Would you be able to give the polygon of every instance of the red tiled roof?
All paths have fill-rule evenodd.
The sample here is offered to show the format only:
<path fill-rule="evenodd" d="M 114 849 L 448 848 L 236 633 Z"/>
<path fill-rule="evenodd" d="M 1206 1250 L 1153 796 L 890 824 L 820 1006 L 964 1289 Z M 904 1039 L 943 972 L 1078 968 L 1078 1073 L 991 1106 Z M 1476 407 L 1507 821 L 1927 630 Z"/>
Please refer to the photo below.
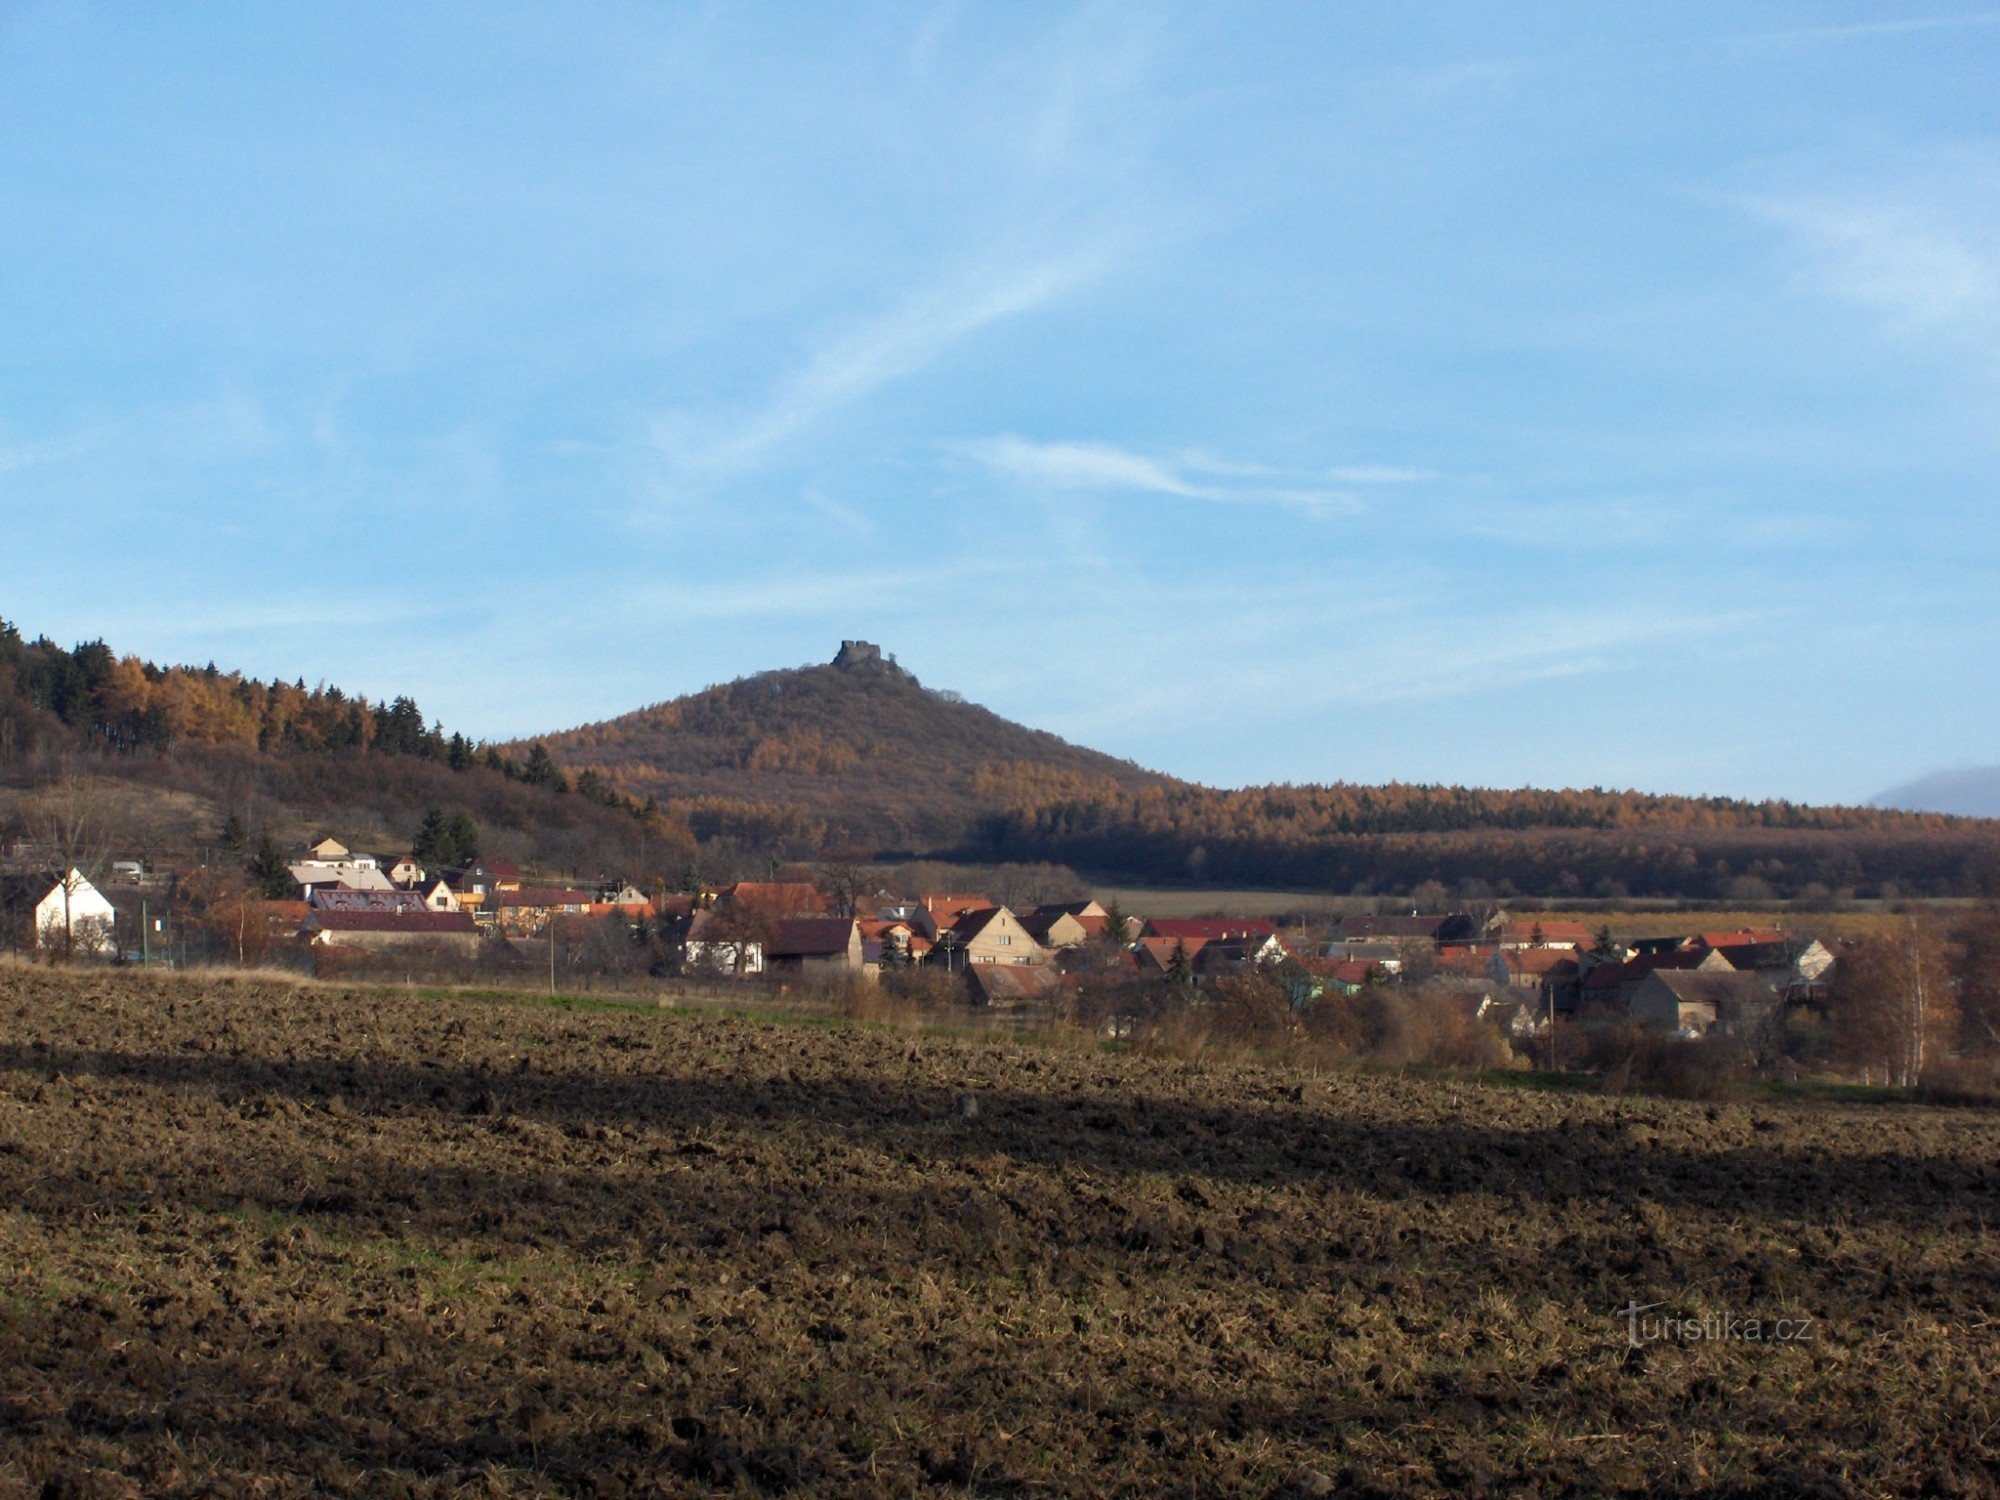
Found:
<path fill-rule="evenodd" d="M 928 894 L 920 897 L 920 903 L 934 925 L 941 929 L 950 926 L 967 912 L 994 908 L 997 904 L 983 894 L 960 893 L 956 894 Z"/>
<path fill-rule="evenodd" d="M 1780 944 L 1786 939 L 1780 930 L 1768 929 L 1746 929 L 1728 932 L 1698 932 L 1692 942 L 1713 949 L 1726 949 L 1732 947 L 1761 946 Z"/>

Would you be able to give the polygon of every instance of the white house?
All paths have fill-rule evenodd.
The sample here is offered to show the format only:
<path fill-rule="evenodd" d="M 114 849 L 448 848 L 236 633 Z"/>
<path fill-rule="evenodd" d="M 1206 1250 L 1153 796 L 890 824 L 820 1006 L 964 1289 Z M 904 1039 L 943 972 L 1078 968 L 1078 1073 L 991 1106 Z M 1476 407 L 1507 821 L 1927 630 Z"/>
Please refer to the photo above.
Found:
<path fill-rule="evenodd" d="M 463 909 L 458 896 L 443 878 L 435 878 L 423 893 L 424 904 L 431 911 L 457 912 Z"/>
<path fill-rule="evenodd" d="M 59 880 L 35 907 L 35 922 L 38 944 L 45 949 L 109 956 L 115 952 L 115 911 L 110 901 L 74 867 L 66 879 Z"/>

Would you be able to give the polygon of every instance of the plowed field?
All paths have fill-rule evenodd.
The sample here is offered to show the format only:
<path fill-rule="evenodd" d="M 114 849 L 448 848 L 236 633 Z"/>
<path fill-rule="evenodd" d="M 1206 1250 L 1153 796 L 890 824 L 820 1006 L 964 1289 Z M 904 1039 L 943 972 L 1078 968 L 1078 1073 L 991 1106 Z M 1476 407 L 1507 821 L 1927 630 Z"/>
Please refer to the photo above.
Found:
<path fill-rule="evenodd" d="M 2000 1124 L 1990 1114 L 1882 1106 L 1684 1104 L 1237 1064 L 1164 1061 L 1044 1044 L 315 987 L 0 969 L 0 1484 L 43 1493 L 1192 1493 L 1753 1491 L 1991 1493 L 2000 1474 Z M 1623 1306 L 1688 1320 L 1633 1347 Z"/>

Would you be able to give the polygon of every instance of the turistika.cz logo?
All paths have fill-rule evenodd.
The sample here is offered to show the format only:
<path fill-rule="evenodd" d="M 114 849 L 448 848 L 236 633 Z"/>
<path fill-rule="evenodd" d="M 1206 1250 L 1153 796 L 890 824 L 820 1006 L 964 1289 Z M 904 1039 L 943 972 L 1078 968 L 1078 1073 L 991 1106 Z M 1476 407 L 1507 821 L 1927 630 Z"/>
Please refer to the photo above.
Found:
<path fill-rule="evenodd" d="M 1658 1312 L 1669 1304 L 1657 1302 L 1649 1304 L 1630 1304 L 1613 1314 L 1625 1321 L 1629 1348 L 1638 1348 L 1654 1342 L 1687 1343 L 1741 1342 L 1774 1344 L 1802 1342 L 1813 1337 L 1814 1318 L 1800 1317 L 1770 1319 L 1718 1312 L 1695 1315 Z"/>

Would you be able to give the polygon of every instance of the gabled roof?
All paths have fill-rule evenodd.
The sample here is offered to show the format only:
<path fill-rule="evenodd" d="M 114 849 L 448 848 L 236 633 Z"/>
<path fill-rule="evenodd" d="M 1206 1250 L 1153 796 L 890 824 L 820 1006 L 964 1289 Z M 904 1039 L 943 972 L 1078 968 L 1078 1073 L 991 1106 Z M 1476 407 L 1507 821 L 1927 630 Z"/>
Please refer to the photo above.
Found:
<path fill-rule="evenodd" d="M 829 956 L 848 952 L 857 928 L 854 919 L 821 917 L 781 919 L 775 923 L 773 933 L 765 949 L 768 956 L 776 958 Z"/>
<path fill-rule="evenodd" d="M 1134 952 L 1141 956 L 1141 967 L 1149 966 L 1164 972 L 1171 965 L 1175 948 L 1180 948 L 1190 963 L 1206 945 L 1205 939 L 1142 937 L 1136 943 Z"/>
<path fill-rule="evenodd" d="M 993 908 L 997 904 L 984 894 L 966 893 L 936 893 L 920 896 L 920 905 L 936 927 L 940 929 L 951 926 L 967 912 Z"/>
<path fill-rule="evenodd" d="M 950 931 L 953 941 L 961 946 L 971 942 L 1003 916 L 1012 918 L 1013 914 L 1007 908 L 999 906 L 991 906 L 966 912 L 951 926 Z M 1021 925 L 1016 918 L 1016 925 Z"/>

